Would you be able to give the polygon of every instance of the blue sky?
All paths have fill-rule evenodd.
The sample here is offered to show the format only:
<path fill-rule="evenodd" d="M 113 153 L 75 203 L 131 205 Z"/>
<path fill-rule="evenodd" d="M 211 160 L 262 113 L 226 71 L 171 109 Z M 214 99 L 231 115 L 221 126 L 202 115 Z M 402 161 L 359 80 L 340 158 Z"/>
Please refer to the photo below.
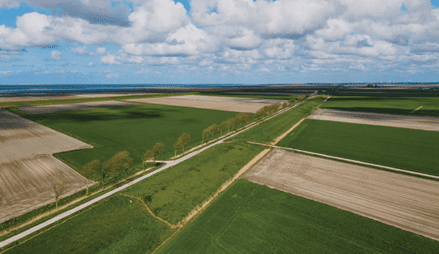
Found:
<path fill-rule="evenodd" d="M 361 1 L 353 0 L 189 0 L 134 0 L 130 1 L 94 0 L 21 1 L 11 0 L 0 0 L 0 84 L 70 84 L 165 83 L 169 84 L 226 83 L 260 84 L 275 83 L 406 82 L 437 82 L 439 73 L 439 0 L 388 1 L 376 0 Z"/>

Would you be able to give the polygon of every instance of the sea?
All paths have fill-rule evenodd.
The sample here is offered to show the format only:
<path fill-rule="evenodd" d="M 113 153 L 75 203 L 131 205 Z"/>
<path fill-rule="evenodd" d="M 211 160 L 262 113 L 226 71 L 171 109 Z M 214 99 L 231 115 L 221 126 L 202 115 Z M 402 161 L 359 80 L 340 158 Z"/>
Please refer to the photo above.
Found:
<path fill-rule="evenodd" d="M 77 94 L 106 93 L 131 93 L 154 92 L 154 90 L 170 88 L 202 88 L 217 87 L 240 86 L 247 86 L 243 84 L 171 84 L 173 85 L 165 84 L 112 84 L 61 84 L 27 85 L 0 85 L 0 97 L 19 96 L 34 96 L 57 95 Z"/>

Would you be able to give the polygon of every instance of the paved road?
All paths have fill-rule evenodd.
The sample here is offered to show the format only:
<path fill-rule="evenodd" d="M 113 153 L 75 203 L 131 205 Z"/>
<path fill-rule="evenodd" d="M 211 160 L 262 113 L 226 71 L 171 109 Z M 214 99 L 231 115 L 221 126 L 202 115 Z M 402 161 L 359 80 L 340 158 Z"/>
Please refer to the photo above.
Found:
<path fill-rule="evenodd" d="M 115 189 L 110 191 L 103 195 L 70 210 L 58 215 L 51 219 L 31 228 L 4 241 L 0 242 L 0 248 L 1 248 L 10 244 L 39 230 L 44 228 L 75 213 L 100 201 L 131 186 L 139 182 L 156 174 L 180 163 L 199 154 L 204 151 L 229 139 L 258 125 L 263 122 L 271 119 L 276 116 L 285 112 L 301 104 L 299 103 L 294 106 L 284 109 L 276 113 L 262 121 L 244 129 L 216 142 L 209 145 L 199 150 L 193 152 L 176 160 L 170 161 L 165 161 L 166 165 L 161 168 L 157 170 L 147 174 L 133 181 Z"/>

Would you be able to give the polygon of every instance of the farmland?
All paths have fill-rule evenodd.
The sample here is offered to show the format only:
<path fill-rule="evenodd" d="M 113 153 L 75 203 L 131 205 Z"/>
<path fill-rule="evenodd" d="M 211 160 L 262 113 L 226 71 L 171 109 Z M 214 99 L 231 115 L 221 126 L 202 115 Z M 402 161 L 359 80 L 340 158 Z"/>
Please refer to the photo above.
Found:
<path fill-rule="evenodd" d="M 435 117 L 425 116 L 401 115 L 387 114 L 376 113 L 362 112 L 357 112 L 337 110 L 327 110 L 317 109 L 313 114 L 308 117 L 308 119 L 323 120 L 341 122 L 372 125 L 414 129 L 422 130 L 435 131 L 439 131 L 439 118 Z"/>
<path fill-rule="evenodd" d="M 318 120 L 307 119 L 295 129 L 293 133 L 288 135 L 277 144 L 280 146 L 289 147 L 314 152 L 388 166 L 412 171 L 434 175 L 439 175 L 437 164 L 437 159 L 439 156 L 439 152 L 437 148 L 437 140 L 439 140 L 439 132 L 387 127 Z"/>
<path fill-rule="evenodd" d="M 288 111 L 274 118 L 269 121 L 263 123 L 236 137 L 235 139 L 242 139 L 257 142 L 263 143 L 267 143 L 271 142 L 276 138 L 285 132 L 302 119 L 307 117 L 323 103 L 325 97 L 317 97 L 300 105 L 295 108 Z"/>
<path fill-rule="evenodd" d="M 208 109 L 229 111 L 236 112 L 255 113 L 261 108 L 265 106 L 273 104 L 277 102 L 283 102 L 279 100 L 275 100 L 248 98 L 239 98 L 231 97 L 213 96 L 187 95 L 185 96 L 177 96 L 161 97 L 151 98 L 131 99 L 126 101 L 135 102 L 149 103 L 156 104 L 178 106 L 183 107 L 187 107 Z"/>
<path fill-rule="evenodd" d="M 296 99 L 301 96 L 305 96 L 303 95 L 273 95 L 265 94 L 267 95 L 257 94 L 205 94 L 208 96 L 219 96 L 230 97 L 249 98 L 269 99 L 289 100 L 292 99 Z"/>
<path fill-rule="evenodd" d="M 2 208 L 0 212 L 0 222 L 2 222 L 54 201 L 55 195 L 53 189 L 53 185 L 59 183 L 65 185 L 64 193 L 60 196 L 70 195 L 80 190 L 93 183 L 82 176 L 66 165 L 54 158 L 51 154 L 78 149 L 91 148 L 92 146 L 46 127 L 13 114 L 4 110 L 0 110 L 0 192 L 2 196 Z"/>
<path fill-rule="evenodd" d="M 331 98 L 321 107 L 327 109 L 332 109 L 352 111 L 397 114 L 403 114 L 425 116 L 439 116 L 439 98 L 435 97 L 378 97 L 356 96 L 331 96 Z M 416 109 L 422 106 L 422 109 L 416 110 Z M 411 112 L 415 110 L 415 112 Z"/>
<path fill-rule="evenodd" d="M 406 230 L 434 239 L 439 241 L 439 216 L 437 212 L 439 208 L 439 182 L 427 179 L 374 169 L 362 166 L 305 155 L 298 154 L 293 152 L 275 149 L 257 164 L 243 175 L 248 180 L 313 200 L 343 209 Z"/>
<path fill-rule="evenodd" d="M 97 102 L 89 102 L 81 103 L 63 104 L 49 105 L 35 106 L 19 107 L 18 109 L 26 112 L 32 114 L 53 113 L 67 111 L 73 111 L 86 110 L 103 108 L 116 107 L 135 105 L 137 104 L 118 101 L 99 101 Z"/>
<path fill-rule="evenodd" d="M 240 178 L 236 183 L 223 193 L 219 198 L 191 223 L 171 239 L 168 244 L 163 247 L 159 253 L 288 253 L 292 252 L 301 253 L 436 253 L 439 248 L 439 242 L 345 211 L 330 206 L 253 183 Z"/>
<path fill-rule="evenodd" d="M 12 248 L 4 253 L 30 253 L 34 254 L 41 253 L 139 253 L 144 253 L 152 251 L 165 239 L 173 232 L 167 225 L 151 216 L 143 204 L 140 200 L 118 195 L 109 198 L 102 203 L 76 216 L 72 217 L 61 224 L 23 243 Z"/>
<path fill-rule="evenodd" d="M 217 111 L 150 104 L 112 108 L 106 108 L 82 111 L 62 112 L 32 115 L 18 110 L 9 109 L 25 117 L 93 145 L 94 149 L 80 150 L 57 154 L 56 157 L 60 159 L 81 173 L 82 166 L 95 159 L 103 161 L 107 160 L 117 152 L 127 150 L 137 166 L 141 165 L 141 159 L 146 150 L 150 149 L 155 143 L 163 141 L 165 145 L 165 151 L 160 158 L 168 158 L 174 155 L 174 149 L 173 145 L 181 134 L 187 132 L 192 136 L 187 148 L 195 146 L 201 143 L 203 129 L 214 123 L 220 123 L 227 119 L 235 117 L 237 113 L 231 112 Z M 100 180 L 97 176 L 94 180 Z"/>

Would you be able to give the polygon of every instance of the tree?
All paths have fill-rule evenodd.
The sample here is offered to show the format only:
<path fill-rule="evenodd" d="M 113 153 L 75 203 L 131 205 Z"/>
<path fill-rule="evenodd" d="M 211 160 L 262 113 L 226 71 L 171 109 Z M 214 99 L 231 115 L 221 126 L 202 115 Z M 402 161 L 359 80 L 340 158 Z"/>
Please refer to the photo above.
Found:
<path fill-rule="evenodd" d="M 208 138 L 209 133 L 209 129 L 208 128 L 204 130 L 203 129 L 202 136 L 202 143 L 204 143 L 204 137 L 207 137 Z"/>
<path fill-rule="evenodd" d="M 190 142 L 191 138 L 191 136 L 187 133 L 183 133 L 180 137 L 179 139 L 181 139 L 181 141 L 183 149 L 183 154 L 184 152 L 184 146 Z"/>
<path fill-rule="evenodd" d="M 232 127 L 232 122 L 230 119 L 225 121 L 220 125 L 223 125 L 226 129 L 227 127 L 229 133 L 230 129 L 231 125 Z"/>
<path fill-rule="evenodd" d="M 246 122 L 246 124 L 250 123 L 253 117 L 252 114 L 248 113 L 246 114 L 244 114 L 242 118 L 242 120 Z"/>
<path fill-rule="evenodd" d="M 175 154 L 174 156 L 178 155 L 177 154 L 177 150 L 182 147 L 182 140 L 179 138 L 174 145 L 175 150 Z"/>
<path fill-rule="evenodd" d="M 210 126 L 209 132 L 211 135 L 213 139 L 213 137 L 214 133 L 218 131 L 220 131 L 219 125 L 217 124 L 212 124 L 214 125 Z"/>
<path fill-rule="evenodd" d="M 288 106 L 287 102 L 284 102 L 282 105 L 282 107 L 283 109 L 287 107 Z"/>
<path fill-rule="evenodd" d="M 293 98 L 287 101 L 291 104 L 289 105 L 294 105 L 296 102 L 297 101 Z"/>
<path fill-rule="evenodd" d="M 146 153 L 145 154 L 148 159 L 153 159 L 153 165 L 155 165 L 155 162 L 157 158 L 160 153 L 164 152 L 164 148 L 165 146 L 164 142 L 158 142 L 153 146 L 151 150 L 146 151 Z"/>
<path fill-rule="evenodd" d="M 60 196 L 64 190 L 65 189 L 65 185 L 62 183 L 55 183 L 53 186 L 55 194 L 56 204 L 56 211 L 58 207 L 58 201 Z"/>
<path fill-rule="evenodd" d="M 98 160 L 94 160 L 89 162 L 83 166 L 82 173 L 88 182 L 89 177 L 90 178 L 93 178 L 97 173 L 97 169 L 98 169 L 100 165 L 100 161 Z M 88 197 L 89 188 L 87 184 L 87 189 L 86 194 Z"/>

